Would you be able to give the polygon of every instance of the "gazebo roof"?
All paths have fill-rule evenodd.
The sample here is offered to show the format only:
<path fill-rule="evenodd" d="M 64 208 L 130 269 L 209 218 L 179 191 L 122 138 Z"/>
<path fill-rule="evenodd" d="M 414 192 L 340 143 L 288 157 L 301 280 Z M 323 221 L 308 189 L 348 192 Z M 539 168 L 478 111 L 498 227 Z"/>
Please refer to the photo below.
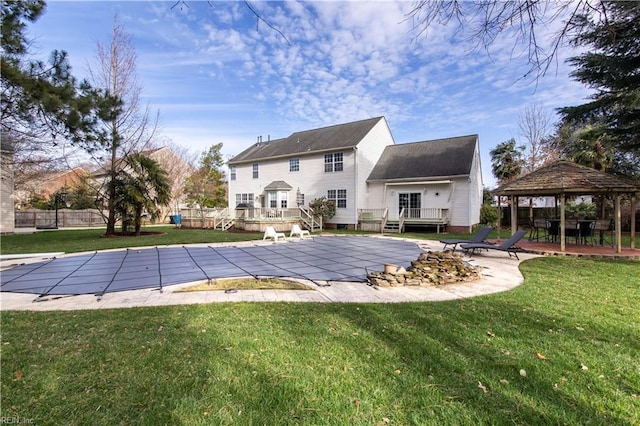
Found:
<path fill-rule="evenodd" d="M 560 160 L 529 173 L 499 187 L 491 192 L 497 195 L 506 195 L 525 196 L 571 194 L 575 195 L 594 194 L 600 194 L 633 193 L 640 192 L 640 183 L 592 169 L 566 160 Z"/>

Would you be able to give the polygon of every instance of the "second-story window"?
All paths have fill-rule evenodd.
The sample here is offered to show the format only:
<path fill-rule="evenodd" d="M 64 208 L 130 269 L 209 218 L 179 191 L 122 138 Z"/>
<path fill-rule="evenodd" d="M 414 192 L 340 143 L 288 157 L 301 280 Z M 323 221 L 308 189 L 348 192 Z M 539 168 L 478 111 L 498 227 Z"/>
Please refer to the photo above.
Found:
<path fill-rule="evenodd" d="M 326 173 L 343 171 L 343 153 L 339 152 L 340 153 L 330 153 L 324 155 L 324 170 Z"/>
<path fill-rule="evenodd" d="M 230 166 L 230 179 L 232 180 L 236 180 L 237 173 L 237 169 L 236 166 Z"/>
<path fill-rule="evenodd" d="M 258 179 L 259 177 L 259 164 L 257 163 L 253 163 L 252 165 L 252 169 L 253 179 Z"/>
<path fill-rule="evenodd" d="M 299 158 L 293 158 L 289 160 L 289 164 L 290 172 L 298 172 L 300 169 Z"/>

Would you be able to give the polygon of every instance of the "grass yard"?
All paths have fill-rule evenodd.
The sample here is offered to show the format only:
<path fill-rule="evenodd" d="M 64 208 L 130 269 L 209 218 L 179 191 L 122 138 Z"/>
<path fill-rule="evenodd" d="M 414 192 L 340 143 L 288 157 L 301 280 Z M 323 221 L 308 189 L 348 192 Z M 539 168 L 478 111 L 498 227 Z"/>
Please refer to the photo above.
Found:
<path fill-rule="evenodd" d="M 185 292 L 209 291 L 232 290 L 253 290 L 258 289 L 281 290 L 313 290 L 313 288 L 304 284 L 291 280 L 271 278 L 263 278 L 259 279 L 249 278 L 231 278 L 229 279 L 216 279 L 211 282 L 203 282 L 179 289 L 174 292 L 178 293 Z"/>
<path fill-rule="evenodd" d="M 25 234 L 3 235 L 1 241 L 0 254 L 34 253 L 49 252 L 64 252 L 68 253 L 121 248 L 163 245 L 232 242 L 262 239 L 263 233 L 233 233 L 207 229 L 185 229 L 172 226 L 155 227 L 143 228 L 143 231 L 159 232 L 159 234 L 136 237 L 125 237 L 103 238 L 104 229 L 73 230 L 38 232 L 31 234 Z"/>
<path fill-rule="evenodd" d="M 400 425 L 557 424 L 640 425 L 640 263 L 628 261 L 610 261 L 554 257 L 529 260 L 521 265 L 526 283 L 511 292 L 452 302 L 392 304 L 323 304 L 249 303 L 66 312 L 2 312 L 0 418 L 17 418 L 37 424 L 93 425 L 114 424 L 158 425 L 165 424 L 244 424 Z"/>

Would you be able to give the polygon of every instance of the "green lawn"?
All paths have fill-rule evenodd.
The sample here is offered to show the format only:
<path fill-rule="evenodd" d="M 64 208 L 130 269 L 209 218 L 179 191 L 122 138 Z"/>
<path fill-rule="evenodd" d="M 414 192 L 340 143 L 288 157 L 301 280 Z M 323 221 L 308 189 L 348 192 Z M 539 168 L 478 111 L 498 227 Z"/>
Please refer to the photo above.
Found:
<path fill-rule="evenodd" d="M 63 252 L 67 253 L 131 247 L 182 244 L 229 242 L 262 239 L 263 233 L 232 233 L 208 229 L 183 229 L 170 226 L 144 228 L 143 231 L 157 232 L 159 234 L 136 237 L 125 237 L 103 238 L 104 229 L 50 231 L 27 234 L 2 235 L 1 239 L 0 254 L 55 252 Z"/>
<path fill-rule="evenodd" d="M 530 260 L 520 264 L 526 282 L 513 291 L 465 300 L 435 303 L 361 304 L 236 303 L 68 312 L 1 312 L 0 418 L 20 419 L 23 423 L 59 425 L 112 424 L 256 424 L 391 425 L 565 424 L 640 425 L 640 262 L 548 257 Z"/>

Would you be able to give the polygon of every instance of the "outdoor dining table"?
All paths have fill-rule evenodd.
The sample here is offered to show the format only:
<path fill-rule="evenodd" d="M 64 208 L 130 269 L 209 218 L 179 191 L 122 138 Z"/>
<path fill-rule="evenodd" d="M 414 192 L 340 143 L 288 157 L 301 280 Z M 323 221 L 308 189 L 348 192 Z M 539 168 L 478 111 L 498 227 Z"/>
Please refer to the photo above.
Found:
<path fill-rule="evenodd" d="M 596 236 L 599 236 L 599 245 L 604 245 L 604 233 L 609 230 L 609 220 L 581 219 L 577 220 L 573 219 L 569 219 L 565 221 L 565 238 L 575 238 L 576 244 L 588 244 L 590 239 L 592 244 L 595 244 Z M 547 239 L 553 242 L 557 242 L 560 236 L 560 219 L 547 219 Z"/>

